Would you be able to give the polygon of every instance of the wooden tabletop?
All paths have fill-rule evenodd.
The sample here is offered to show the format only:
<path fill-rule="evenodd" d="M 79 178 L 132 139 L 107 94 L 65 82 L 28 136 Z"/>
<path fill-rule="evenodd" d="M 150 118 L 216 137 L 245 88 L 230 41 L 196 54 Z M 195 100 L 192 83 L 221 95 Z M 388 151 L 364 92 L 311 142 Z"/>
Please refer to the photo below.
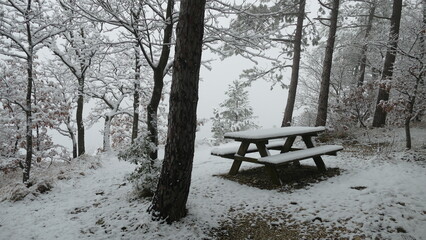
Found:
<path fill-rule="evenodd" d="M 321 132 L 325 131 L 325 127 L 308 127 L 293 126 L 289 127 L 275 128 L 266 129 L 262 129 L 243 131 L 226 133 L 224 136 L 226 138 L 233 139 L 237 141 L 248 141 L 252 142 L 265 141 L 273 139 L 283 138 L 293 136 L 309 136 L 316 135 Z"/>

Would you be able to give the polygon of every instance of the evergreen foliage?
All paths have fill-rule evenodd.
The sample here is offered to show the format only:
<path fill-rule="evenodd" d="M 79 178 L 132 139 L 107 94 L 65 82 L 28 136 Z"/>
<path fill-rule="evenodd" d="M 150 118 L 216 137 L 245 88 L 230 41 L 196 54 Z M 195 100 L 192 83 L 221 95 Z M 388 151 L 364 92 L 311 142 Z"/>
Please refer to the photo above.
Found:
<path fill-rule="evenodd" d="M 229 97 L 222 103 L 221 103 L 218 109 L 214 109 L 214 117 L 212 118 L 213 124 L 212 130 L 213 136 L 216 140 L 216 144 L 224 141 L 224 134 L 227 132 L 242 131 L 258 127 L 254 122 L 253 110 L 249 103 L 248 96 L 248 91 L 245 89 L 250 85 L 236 80 L 228 86 L 228 90 L 224 93 Z"/>
<path fill-rule="evenodd" d="M 123 150 L 118 153 L 118 158 L 132 163 L 137 165 L 135 171 L 128 176 L 128 180 L 133 184 L 134 190 L 138 197 L 151 197 L 156 189 L 161 169 L 161 161 L 157 160 L 151 160 L 150 155 L 156 148 L 155 144 L 150 141 L 149 137 L 145 131 L 135 140 L 135 142 L 126 149 Z"/>

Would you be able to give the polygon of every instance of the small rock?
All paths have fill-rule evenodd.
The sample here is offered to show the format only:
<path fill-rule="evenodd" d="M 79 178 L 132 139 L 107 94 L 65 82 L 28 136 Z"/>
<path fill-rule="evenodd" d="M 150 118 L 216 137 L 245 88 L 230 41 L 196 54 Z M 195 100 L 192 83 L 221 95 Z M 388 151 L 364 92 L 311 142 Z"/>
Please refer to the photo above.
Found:
<path fill-rule="evenodd" d="M 92 227 L 88 229 L 88 232 L 92 234 L 95 234 L 97 230 L 97 227 Z"/>
<path fill-rule="evenodd" d="M 87 212 L 89 208 L 90 207 L 81 207 L 79 208 L 75 208 L 72 212 L 71 210 L 70 214 L 76 214 L 84 212 Z"/>
<path fill-rule="evenodd" d="M 39 183 L 38 183 L 36 187 L 36 191 L 40 193 L 45 193 L 51 190 L 53 187 L 51 183 L 47 181 L 43 181 Z"/>
<path fill-rule="evenodd" d="M 99 219 L 96 221 L 97 226 L 98 225 L 102 225 L 106 223 L 105 222 L 103 218 Z"/>
<path fill-rule="evenodd" d="M 63 175 L 58 175 L 57 178 L 58 180 L 62 180 L 67 179 L 67 177 Z"/>

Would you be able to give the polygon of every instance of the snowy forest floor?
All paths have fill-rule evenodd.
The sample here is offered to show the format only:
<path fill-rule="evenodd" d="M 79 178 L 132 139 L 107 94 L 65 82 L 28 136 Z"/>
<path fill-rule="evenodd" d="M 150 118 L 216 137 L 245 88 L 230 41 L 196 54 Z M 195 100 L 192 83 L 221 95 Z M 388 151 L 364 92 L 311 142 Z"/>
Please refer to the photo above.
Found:
<path fill-rule="evenodd" d="M 21 176 L 19 172 L 0 173 L 0 239 L 333 239 L 426 239 L 426 127 L 418 126 L 413 129 L 413 150 L 405 151 L 404 129 L 385 129 L 361 130 L 352 134 L 352 138 L 333 139 L 334 143 L 344 144 L 345 149 L 335 157 L 323 157 L 329 171 L 325 174 L 319 174 L 313 167 L 313 160 L 302 161 L 304 167 L 300 169 L 290 168 L 280 171 L 286 178 L 284 187 L 271 187 L 263 170 L 256 165 L 243 164 L 241 173 L 234 177 L 226 176 L 232 161 L 210 155 L 211 146 L 201 144 L 196 148 L 191 188 L 187 206 L 189 211 L 188 216 L 181 221 L 170 225 L 152 221 L 147 211 L 149 200 L 132 200 L 131 185 L 124 179 L 135 167 L 127 162 L 118 161 L 114 153 L 83 157 L 70 163 L 37 163 L 33 169 L 34 185 L 28 189 L 20 184 Z"/>

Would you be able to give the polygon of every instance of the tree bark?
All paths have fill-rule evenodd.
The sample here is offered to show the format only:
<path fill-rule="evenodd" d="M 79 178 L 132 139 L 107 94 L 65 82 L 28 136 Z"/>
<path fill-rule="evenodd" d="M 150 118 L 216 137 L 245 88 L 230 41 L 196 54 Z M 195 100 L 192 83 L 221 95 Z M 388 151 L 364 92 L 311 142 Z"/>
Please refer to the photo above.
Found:
<path fill-rule="evenodd" d="M 384 80 L 391 80 L 393 73 L 393 68 L 395 61 L 399 34 L 401 14 L 402 10 L 402 0 L 393 0 L 393 7 L 391 19 L 391 26 L 388 43 L 388 46 L 385 58 L 384 63 L 381 79 Z M 372 127 L 381 127 L 385 126 L 387 113 L 380 104 L 383 101 L 387 101 L 389 98 L 390 87 L 380 86 L 379 89 L 373 121 Z"/>
<path fill-rule="evenodd" d="M 79 78 L 78 81 L 79 86 L 78 87 L 78 92 L 77 107 L 76 114 L 77 128 L 78 148 L 78 156 L 80 156 L 85 153 L 85 133 L 83 119 L 84 96 L 84 78 Z"/>
<path fill-rule="evenodd" d="M 365 78 L 365 73 L 367 62 L 367 56 L 368 46 L 367 42 L 371 31 L 375 12 L 376 8 L 376 3 L 371 1 L 371 5 L 367 22 L 367 26 L 365 31 L 364 40 L 365 41 L 362 48 L 359 70 L 359 75 L 357 83 L 358 88 L 359 87 L 363 86 Z"/>
<path fill-rule="evenodd" d="M 67 118 L 67 122 L 66 124 L 69 135 L 72 141 L 72 150 L 73 158 L 77 158 L 78 157 L 77 146 L 77 142 L 75 136 L 75 134 L 70 124 L 70 117 Z"/>
<path fill-rule="evenodd" d="M 170 105 L 167 142 L 165 149 L 165 157 L 158 186 L 150 210 L 154 217 L 158 219 L 164 219 L 169 223 L 176 221 L 185 216 L 187 212 L 186 205 L 190 187 L 194 148 L 195 137 L 197 122 L 196 113 L 198 98 L 199 72 L 201 64 L 202 42 L 204 27 L 204 20 L 205 0 L 181 0 L 179 20 L 176 32 L 177 40 L 176 45 L 173 76 L 170 97 Z"/>
<path fill-rule="evenodd" d="M 299 5 L 299 9 L 297 19 L 296 31 L 294 40 L 293 53 L 293 61 L 291 79 L 288 93 L 288 97 L 284 114 L 284 117 L 281 125 L 282 127 L 291 125 L 296 95 L 299 75 L 299 70 L 301 55 L 301 47 L 303 28 L 303 22 L 305 15 L 305 6 L 306 0 L 300 0 Z"/>
<path fill-rule="evenodd" d="M 25 111 L 26 117 L 26 156 L 25 163 L 23 171 L 23 182 L 26 183 L 29 181 L 32 161 L 33 147 L 32 122 L 32 100 L 33 74 L 33 55 L 34 53 L 32 37 L 31 18 L 30 14 L 32 10 L 31 1 L 28 1 L 26 10 L 24 15 L 25 17 L 27 36 L 28 45 L 27 62 L 27 87 Z"/>
<path fill-rule="evenodd" d="M 158 137 L 158 125 L 157 116 L 158 108 L 160 101 L 164 83 L 163 81 L 165 74 L 166 67 L 168 63 L 170 52 L 170 48 L 173 30 L 173 16 L 174 0 L 168 0 L 166 12 L 166 26 L 164 30 L 163 46 L 158 64 L 157 66 L 153 67 L 154 77 L 154 84 L 153 91 L 150 102 L 147 107 L 147 125 L 149 137 L 150 141 L 154 143 L 156 147 L 159 144 Z M 158 158 L 158 152 L 157 147 L 150 155 L 151 160 L 154 160 Z M 144 45 L 139 45 L 142 47 Z"/>
<path fill-rule="evenodd" d="M 140 55 L 139 51 L 138 46 L 136 46 L 135 51 L 135 77 L 134 84 L 133 105 L 133 117 L 132 130 L 131 143 L 133 144 L 138 135 L 139 123 L 139 117 L 140 97 L 140 92 L 139 94 L 140 88 L 140 76 L 141 68 Z"/>
<path fill-rule="evenodd" d="M 158 107 L 161 100 L 162 92 L 164 83 L 163 82 L 164 77 L 163 74 L 163 69 L 156 68 L 154 71 L 154 86 L 152 96 L 149 104 L 147 107 L 147 125 L 149 136 L 150 141 L 156 145 L 157 147 L 159 143 L 158 138 Z M 153 161 L 158 158 L 158 150 L 156 149 L 155 151 L 151 152 L 150 157 Z"/>
<path fill-rule="evenodd" d="M 423 0 L 423 24 L 422 22 L 423 29 L 422 34 L 420 36 L 420 43 L 422 51 L 423 54 L 421 55 L 422 59 L 425 57 L 426 51 L 426 18 L 426 0 Z"/>
<path fill-rule="evenodd" d="M 104 128 L 103 139 L 103 151 L 105 151 L 106 152 L 111 150 L 110 143 L 110 133 L 112 118 L 111 116 L 106 115 L 105 118 Z"/>
<path fill-rule="evenodd" d="M 323 63 L 323 69 L 321 77 L 321 84 L 319 96 L 317 116 L 316 119 L 316 126 L 324 126 L 326 125 L 328 105 L 330 82 L 332 65 L 335 39 L 337 28 L 338 15 L 339 7 L 339 0 L 332 0 L 332 6 L 330 20 L 330 28 L 328 37 L 327 42 L 325 55 Z"/>

